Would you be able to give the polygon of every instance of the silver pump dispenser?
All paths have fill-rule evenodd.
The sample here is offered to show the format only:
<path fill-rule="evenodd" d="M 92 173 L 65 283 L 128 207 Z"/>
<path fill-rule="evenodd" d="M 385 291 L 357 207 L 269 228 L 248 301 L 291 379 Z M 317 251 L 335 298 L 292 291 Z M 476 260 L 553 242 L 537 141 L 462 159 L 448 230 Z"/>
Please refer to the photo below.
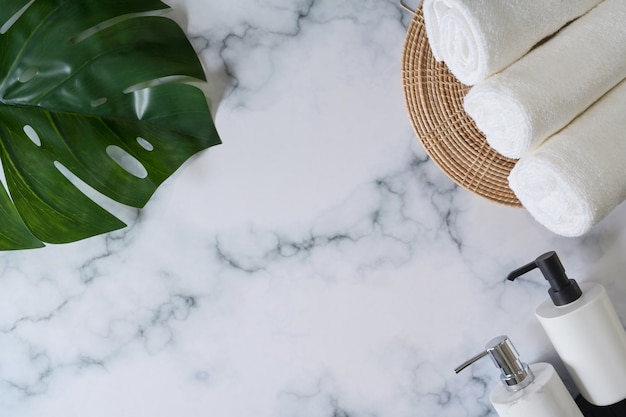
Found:
<path fill-rule="evenodd" d="M 491 357 L 496 367 L 500 369 L 501 373 L 500 378 L 507 390 L 514 392 L 518 391 L 526 387 L 534 380 L 534 376 L 528 365 L 520 360 L 518 353 L 508 337 L 504 335 L 495 338 L 487 344 L 485 350 L 467 361 L 454 370 L 457 374 L 464 369 L 478 360 L 488 355 Z"/>

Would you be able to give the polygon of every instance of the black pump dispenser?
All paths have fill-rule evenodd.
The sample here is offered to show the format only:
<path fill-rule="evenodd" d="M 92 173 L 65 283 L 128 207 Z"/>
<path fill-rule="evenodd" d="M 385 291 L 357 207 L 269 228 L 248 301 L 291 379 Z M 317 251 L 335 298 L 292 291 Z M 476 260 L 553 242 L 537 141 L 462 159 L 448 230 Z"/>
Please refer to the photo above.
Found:
<path fill-rule="evenodd" d="M 555 306 L 561 306 L 569 304 L 582 296 L 582 292 L 579 287 L 576 281 L 568 278 L 556 252 L 551 251 L 539 256 L 536 260 L 513 271 L 507 277 L 508 280 L 512 281 L 524 274 L 536 268 L 540 269 L 545 278 L 550 284 L 549 294 Z"/>

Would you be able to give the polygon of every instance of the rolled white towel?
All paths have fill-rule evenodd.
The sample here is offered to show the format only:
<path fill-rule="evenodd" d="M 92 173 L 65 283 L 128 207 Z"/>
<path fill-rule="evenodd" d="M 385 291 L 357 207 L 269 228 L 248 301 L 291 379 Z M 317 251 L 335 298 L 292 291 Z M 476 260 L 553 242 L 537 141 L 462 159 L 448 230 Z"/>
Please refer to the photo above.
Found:
<path fill-rule="evenodd" d="M 452 73 L 464 84 L 471 85 L 503 69 L 529 51 L 537 42 L 554 33 L 568 22 L 582 15 L 598 4 L 600 0 L 425 0 L 423 6 L 424 19 L 427 35 L 434 57 L 439 61 L 444 61 Z"/>
<path fill-rule="evenodd" d="M 491 147 L 506 157 L 519 158 L 548 137 L 561 129 L 609 90 L 626 77 L 626 0 L 605 0 L 596 7 L 563 29 L 551 39 L 535 49 L 501 72 L 473 86 L 464 99 L 464 108 L 484 134 Z"/>
<path fill-rule="evenodd" d="M 626 81 L 623 81 L 560 132 L 550 138 L 534 151 L 520 159 L 511 171 L 508 178 L 510 186 L 522 204 L 536 220 L 554 233 L 565 236 L 580 236 L 586 233 L 616 207 L 626 199 L 626 100 Z"/>

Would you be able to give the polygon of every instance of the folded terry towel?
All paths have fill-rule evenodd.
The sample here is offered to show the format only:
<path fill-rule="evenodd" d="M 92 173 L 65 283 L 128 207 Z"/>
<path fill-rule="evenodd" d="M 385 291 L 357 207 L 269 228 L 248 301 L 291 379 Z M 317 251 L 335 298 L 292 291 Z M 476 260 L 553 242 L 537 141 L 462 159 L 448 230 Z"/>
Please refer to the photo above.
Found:
<path fill-rule="evenodd" d="M 464 101 L 464 109 L 474 120 L 477 126 L 485 135 L 490 146 L 503 155 L 512 158 L 518 158 L 566 125 L 604 94 L 626 77 L 626 0 L 605 0 L 596 7 L 564 28 L 551 39 L 535 49 L 501 72 L 473 86 Z"/>
<path fill-rule="evenodd" d="M 444 61 L 453 74 L 464 84 L 471 85 L 501 70 L 528 52 L 537 42 L 554 33 L 568 22 L 585 13 L 602 1 L 600 0 L 425 0 L 423 6 L 424 18 L 427 36 L 434 56 L 438 61 Z"/>
<path fill-rule="evenodd" d="M 626 81 L 623 81 L 560 132 L 550 138 L 534 151 L 519 160 L 509 174 L 509 185 L 524 206 L 537 221 L 553 232 L 565 236 L 579 236 L 584 234 L 626 199 L 626 118 L 624 114 L 626 107 Z"/>

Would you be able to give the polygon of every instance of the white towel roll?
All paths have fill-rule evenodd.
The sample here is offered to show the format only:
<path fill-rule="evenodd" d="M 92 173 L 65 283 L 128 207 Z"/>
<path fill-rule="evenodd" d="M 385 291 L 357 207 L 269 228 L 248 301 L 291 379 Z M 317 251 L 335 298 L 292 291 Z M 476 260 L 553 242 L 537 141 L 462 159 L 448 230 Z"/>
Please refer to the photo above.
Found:
<path fill-rule="evenodd" d="M 484 134 L 491 147 L 506 157 L 519 158 L 547 138 L 565 126 L 600 97 L 626 77 L 626 0 L 605 0 L 596 7 L 563 29 L 547 42 L 536 48 L 503 71 L 473 86 L 464 99 L 464 108 Z"/>
<path fill-rule="evenodd" d="M 529 51 L 537 42 L 554 33 L 568 22 L 585 13 L 602 1 L 600 0 L 425 0 L 423 6 L 424 18 L 427 36 L 434 56 L 438 61 L 444 61 L 453 74 L 464 84 L 471 85 L 503 69 Z"/>
<path fill-rule="evenodd" d="M 550 138 L 534 151 L 520 159 L 511 171 L 508 179 L 510 186 L 522 204 L 537 221 L 556 234 L 573 237 L 583 235 L 626 199 L 626 84 L 624 80 L 560 132 Z"/>

